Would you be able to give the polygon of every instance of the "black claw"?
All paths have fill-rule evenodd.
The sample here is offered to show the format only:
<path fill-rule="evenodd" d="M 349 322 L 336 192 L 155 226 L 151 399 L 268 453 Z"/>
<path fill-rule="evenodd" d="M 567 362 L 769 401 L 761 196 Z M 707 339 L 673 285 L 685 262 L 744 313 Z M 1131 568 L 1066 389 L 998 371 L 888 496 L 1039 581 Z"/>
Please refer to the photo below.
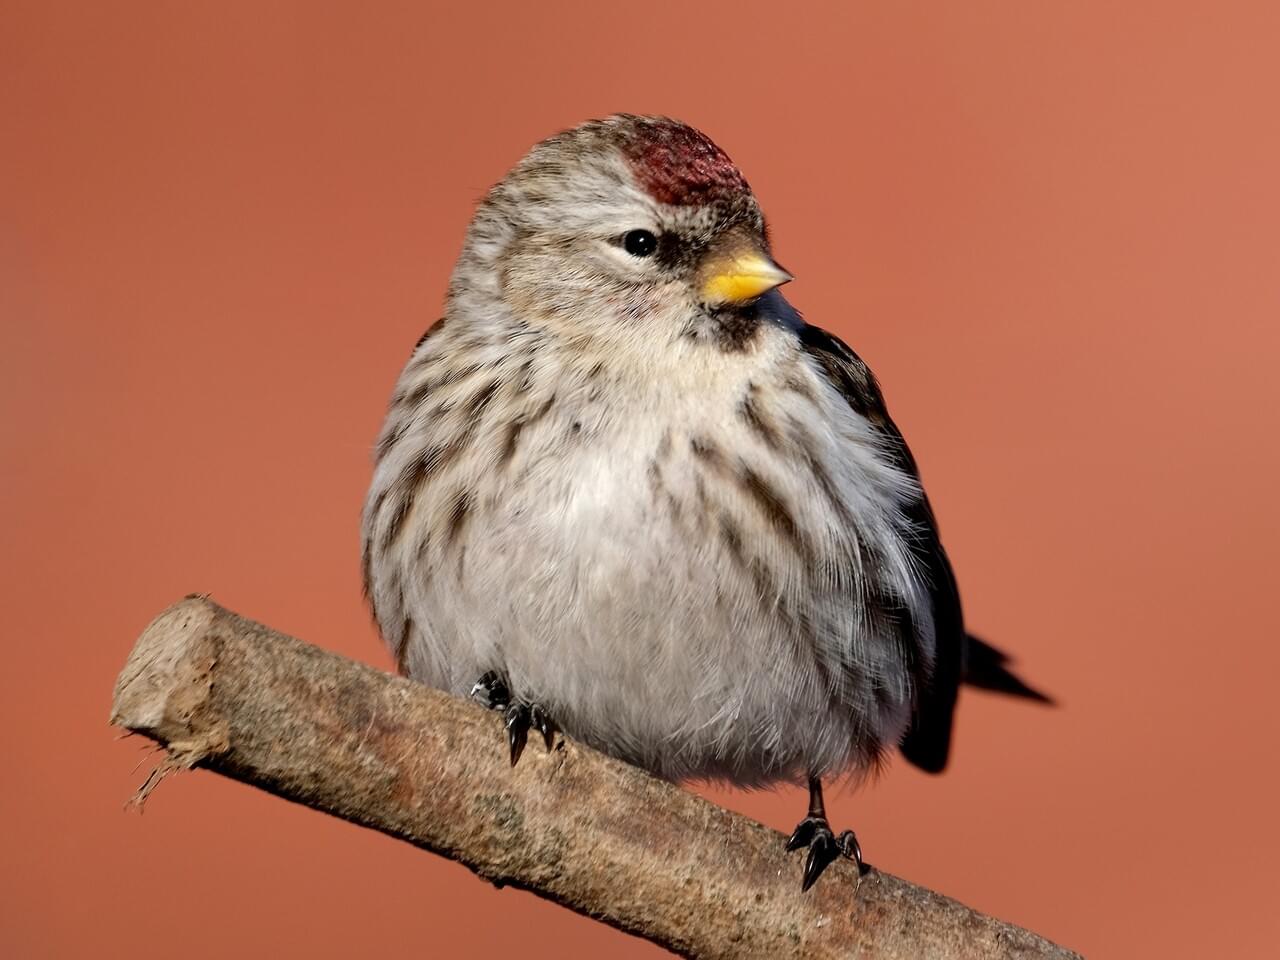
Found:
<path fill-rule="evenodd" d="M 862 857 L 862 852 L 856 836 L 852 830 L 845 830 L 837 837 L 835 841 L 841 853 L 846 857 L 854 861 L 860 875 L 866 872 L 866 867 Z"/>
<path fill-rule="evenodd" d="M 526 744 L 528 731 L 530 723 L 530 708 L 522 703 L 515 703 L 507 708 L 505 716 L 505 725 L 510 753 L 510 762 L 512 766 L 516 765 Z"/>
<path fill-rule="evenodd" d="M 786 851 L 790 852 L 810 845 L 819 827 L 827 828 L 826 821 L 817 817 L 807 816 L 798 824 L 786 845 Z"/>
<path fill-rule="evenodd" d="M 816 833 L 811 843 L 806 861 L 802 883 L 802 892 L 807 891 L 819 877 L 830 863 L 834 861 L 840 853 L 837 843 L 828 827 Z"/>
<path fill-rule="evenodd" d="M 554 736 L 556 728 L 554 723 L 541 705 L 535 703 L 530 706 L 530 723 L 542 736 L 547 750 L 550 751 L 553 747 Z"/>

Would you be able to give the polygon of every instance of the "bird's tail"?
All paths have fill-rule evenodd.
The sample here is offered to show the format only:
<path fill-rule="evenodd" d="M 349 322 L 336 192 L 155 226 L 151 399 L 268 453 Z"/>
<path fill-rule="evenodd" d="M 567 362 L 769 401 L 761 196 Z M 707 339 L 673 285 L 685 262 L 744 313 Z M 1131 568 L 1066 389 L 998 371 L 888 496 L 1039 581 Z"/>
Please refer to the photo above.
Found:
<path fill-rule="evenodd" d="M 1055 703 L 1050 697 L 1027 684 L 1009 668 L 1009 656 L 978 638 L 965 633 L 963 644 L 943 644 L 929 687 L 923 693 L 911 725 L 901 744 L 902 753 L 912 764 L 929 773 L 940 773 L 946 766 L 949 758 L 954 711 L 959 686 L 966 685 L 1007 694 L 1050 705 Z"/>
<path fill-rule="evenodd" d="M 965 639 L 965 651 L 961 676 L 961 683 L 974 687 L 1024 698 L 1050 705 L 1055 705 L 1051 697 L 1027 684 L 1010 669 L 1008 655 L 969 633 Z"/>

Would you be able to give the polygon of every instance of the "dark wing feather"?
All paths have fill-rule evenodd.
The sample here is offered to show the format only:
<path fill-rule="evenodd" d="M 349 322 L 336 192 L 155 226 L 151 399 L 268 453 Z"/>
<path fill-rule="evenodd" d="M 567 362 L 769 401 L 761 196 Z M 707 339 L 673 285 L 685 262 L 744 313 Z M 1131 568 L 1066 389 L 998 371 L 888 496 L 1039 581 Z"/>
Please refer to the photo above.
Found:
<path fill-rule="evenodd" d="M 940 772 L 946 765 L 950 745 L 953 714 L 962 677 L 966 638 L 959 595 L 952 567 L 939 540 L 935 517 L 927 497 L 922 497 L 912 508 L 909 517 L 918 534 L 913 548 L 928 578 L 935 628 L 935 654 L 932 669 L 910 653 L 916 649 L 915 626 L 908 619 L 901 624 L 906 665 L 913 673 L 917 694 L 911 725 L 900 746 L 908 761 L 929 772 Z M 889 416 L 878 383 L 868 366 L 840 339 L 813 325 L 797 327 L 800 342 L 854 409 L 884 434 L 899 468 L 918 479 L 918 467 L 898 427 Z"/>

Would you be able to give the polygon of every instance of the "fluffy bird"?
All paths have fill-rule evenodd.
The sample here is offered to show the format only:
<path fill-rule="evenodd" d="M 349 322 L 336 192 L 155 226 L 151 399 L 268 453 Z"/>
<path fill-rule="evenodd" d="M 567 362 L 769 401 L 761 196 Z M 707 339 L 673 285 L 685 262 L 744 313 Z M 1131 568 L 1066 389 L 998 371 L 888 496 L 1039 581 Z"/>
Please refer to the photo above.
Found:
<path fill-rule="evenodd" d="M 554 729 L 669 780 L 712 779 L 751 787 L 787 780 L 808 783 L 811 805 L 787 845 L 809 848 L 801 883 L 806 890 L 837 855 L 862 860 L 854 833 L 833 834 L 823 807 L 822 780 L 871 772 L 894 746 L 926 771 L 946 764 L 957 688 L 963 681 L 1043 699 L 1006 669 L 1002 654 L 966 635 L 955 581 L 913 459 L 868 367 L 838 338 L 804 321 L 777 289 L 793 278 L 774 261 L 761 208 L 739 169 L 706 135 L 674 119 L 621 115 L 579 126 L 537 144 L 479 204 L 449 286 L 445 315 L 418 342 L 393 391 L 363 517 L 363 575 L 375 618 L 404 675 L 503 710 L 513 765 L 532 727 L 550 740 Z"/>

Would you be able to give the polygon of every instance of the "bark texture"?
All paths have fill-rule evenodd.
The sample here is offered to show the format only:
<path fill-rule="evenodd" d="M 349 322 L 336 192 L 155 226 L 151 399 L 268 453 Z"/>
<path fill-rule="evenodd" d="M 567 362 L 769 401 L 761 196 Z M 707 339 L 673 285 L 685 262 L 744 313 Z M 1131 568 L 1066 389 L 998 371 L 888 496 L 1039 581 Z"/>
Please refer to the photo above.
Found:
<path fill-rule="evenodd" d="M 202 597 L 189 597 L 163 612 L 141 635 L 116 684 L 111 722 L 160 742 L 169 756 L 140 792 L 142 798 L 168 770 L 198 765 L 457 860 L 488 881 L 520 887 L 690 957 L 923 958 L 1065 958 L 1077 956 L 1025 930 L 985 916 L 947 898 L 873 869 L 859 880 L 852 863 L 836 862 L 807 895 L 799 892 L 803 855 L 785 855 L 783 835 L 562 737 L 550 752 L 533 736 L 517 768 L 510 768 L 498 715 L 402 678 L 387 675 L 249 621 Z"/>

